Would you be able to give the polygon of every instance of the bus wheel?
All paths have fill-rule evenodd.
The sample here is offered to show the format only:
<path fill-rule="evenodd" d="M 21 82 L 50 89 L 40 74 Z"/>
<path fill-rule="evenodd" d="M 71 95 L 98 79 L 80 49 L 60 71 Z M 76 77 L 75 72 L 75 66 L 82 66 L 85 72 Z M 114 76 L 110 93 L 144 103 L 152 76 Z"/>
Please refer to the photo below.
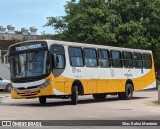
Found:
<path fill-rule="evenodd" d="M 106 94 L 102 94 L 104 93 L 100 94 L 92 94 L 92 95 L 94 99 L 104 100 L 106 98 Z"/>
<path fill-rule="evenodd" d="M 124 91 L 122 94 L 122 98 L 126 100 L 132 99 L 133 93 L 133 86 L 131 84 L 127 84 L 126 87 L 125 93 Z"/>
<path fill-rule="evenodd" d="M 73 105 L 77 105 L 78 103 L 78 93 L 77 86 L 73 86 L 72 89 L 71 101 Z"/>
<path fill-rule="evenodd" d="M 46 97 L 39 97 L 39 100 L 40 104 L 45 104 L 46 102 Z"/>
<path fill-rule="evenodd" d="M 123 98 L 123 93 L 119 92 L 121 93 L 118 93 L 118 97 L 121 101 Z"/>

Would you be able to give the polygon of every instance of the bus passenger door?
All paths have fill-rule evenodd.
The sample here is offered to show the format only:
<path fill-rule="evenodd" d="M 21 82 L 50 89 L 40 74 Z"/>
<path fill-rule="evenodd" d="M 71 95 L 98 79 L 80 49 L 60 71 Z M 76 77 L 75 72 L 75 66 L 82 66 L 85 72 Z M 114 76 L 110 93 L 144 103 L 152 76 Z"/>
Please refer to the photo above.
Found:
<path fill-rule="evenodd" d="M 64 71 L 66 66 L 65 61 L 66 63 L 65 58 L 65 54 L 64 47 L 61 45 L 52 45 L 50 48 L 51 63 L 52 67 L 52 71 L 54 75 L 55 84 L 54 89 L 54 94 L 60 95 L 64 93 L 65 78 L 61 75 Z"/>

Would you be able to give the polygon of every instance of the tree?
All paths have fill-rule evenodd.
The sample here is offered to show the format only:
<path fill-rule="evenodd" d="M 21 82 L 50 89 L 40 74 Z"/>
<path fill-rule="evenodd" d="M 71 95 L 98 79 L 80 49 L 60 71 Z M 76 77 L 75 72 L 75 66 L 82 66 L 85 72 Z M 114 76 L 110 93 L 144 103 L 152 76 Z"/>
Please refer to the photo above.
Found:
<path fill-rule="evenodd" d="M 65 7 L 66 16 L 58 17 L 49 17 L 48 21 L 46 25 L 49 26 L 53 26 L 58 33 L 61 34 L 61 39 L 65 40 L 83 42 L 91 43 L 104 44 L 109 44 L 115 42 L 116 42 L 115 34 L 111 31 L 113 27 L 111 21 L 110 13 L 109 11 L 108 4 L 105 3 L 105 0 L 80 0 L 78 3 L 74 1 L 67 2 L 66 6 Z"/>
<path fill-rule="evenodd" d="M 72 1 L 68 1 L 65 7 L 66 16 L 56 17 L 49 17 L 46 26 L 52 26 L 59 34 L 59 38 L 63 40 L 72 41 L 91 43 L 98 44 L 118 46 L 128 47 L 132 48 L 149 49 L 153 51 L 156 59 L 157 64 L 160 63 L 158 59 L 160 59 L 159 55 L 160 47 L 160 35 L 159 37 L 160 31 L 160 0 L 124 0 L 80 0 L 77 2 L 74 0 L 70 0 Z"/>

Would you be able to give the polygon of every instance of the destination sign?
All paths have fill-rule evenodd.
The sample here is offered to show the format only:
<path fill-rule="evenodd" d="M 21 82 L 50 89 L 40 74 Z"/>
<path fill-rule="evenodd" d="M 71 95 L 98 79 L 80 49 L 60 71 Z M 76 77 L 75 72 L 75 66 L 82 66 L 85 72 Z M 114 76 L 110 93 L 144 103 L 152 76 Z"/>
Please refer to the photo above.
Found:
<path fill-rule="evenodd" d="M 48 47 L 46 42 L 44 41 L 34 41 L 32 42 L 26 42 L 22 43 L 24 42 L 17 44 L 13 45 L 10 47 L 9 48 L 9 55 L 11 56 L 27 52 L 31 52 L 35 50 L 41 50 L 45 51 L 48 50 Z"/>
<path fill-rule="evenodd" d="M 40 44 L 33 44 L 31 45 L 25 46 L 15 47 L 16 51 L 22 51 L 32 49 L 42 48 L 42 45 Z"/>

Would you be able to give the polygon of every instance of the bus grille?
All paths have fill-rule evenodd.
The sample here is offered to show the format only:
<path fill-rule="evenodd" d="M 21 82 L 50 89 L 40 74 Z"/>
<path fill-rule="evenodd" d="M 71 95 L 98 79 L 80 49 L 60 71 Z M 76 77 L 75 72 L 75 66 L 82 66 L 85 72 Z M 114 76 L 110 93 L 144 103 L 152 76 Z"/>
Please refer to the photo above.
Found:
<path fill-rule="evenodd" d="M 28 88 L 22 87 L 21 87 L 15 89 L 21 90 L 34 89 L 40 87 L 38 86 L 33 86 L 29 87 L 26 87 Z"/>
<path fill-rule="evenodd" d="M 31 96 L 36 95 L 41 91 L 33 91 L 31 92 L 19 92 L 18 95 L 23 96 Z"/>

